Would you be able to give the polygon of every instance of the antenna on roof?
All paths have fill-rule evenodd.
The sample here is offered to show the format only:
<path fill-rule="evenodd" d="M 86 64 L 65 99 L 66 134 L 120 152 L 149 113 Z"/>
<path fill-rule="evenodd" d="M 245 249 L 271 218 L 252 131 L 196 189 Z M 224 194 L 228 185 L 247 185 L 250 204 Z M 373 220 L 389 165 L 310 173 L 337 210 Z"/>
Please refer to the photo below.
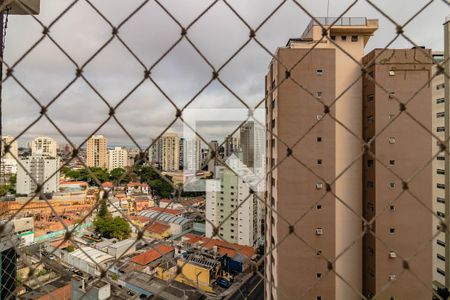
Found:
<path fill-rule="evenodd" d="M 326 14 L 327 20 L 329 16 L 329 12 L 330 0 L 328 0 L 327 3 L 327 16 Z"/>

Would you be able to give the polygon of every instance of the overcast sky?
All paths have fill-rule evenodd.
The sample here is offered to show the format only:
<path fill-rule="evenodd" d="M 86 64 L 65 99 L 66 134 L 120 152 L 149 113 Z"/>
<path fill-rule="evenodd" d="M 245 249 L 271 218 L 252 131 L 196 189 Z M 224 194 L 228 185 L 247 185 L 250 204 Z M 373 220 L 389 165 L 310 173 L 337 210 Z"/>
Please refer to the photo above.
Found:
<path fill-rule="evenodd" d="M 76 66 L 46 37 L 14 70 L 14 74 L 42 104 L 48 103 L 74 78 Z M 183 106 L 210 80 L 212 70 L 184 38 L 152 71 L 152 78 L 179 107 Z M 159 58 L 180 36 L 180 28 L 154 1 L 150 1 L 120 29 L 119 35 L 147 67 L 153 65 Z M 187 35 L 217 69 L 243 44 L 248 40 L 249 31 L 224 3 L 220 1 L 188 30 Z M 83 73 L 89 81 L 107 101 L 114 105 L 127 95 L 143 77 L 144 69 L 118 40 L 114 39 L 102 52 L 87 65 Z M 111 37 L 111 28 L 85 1 L 81 0 L 51 28 L 50 34 L 73 59 L 80 66 Z M 95 93 L 82 79 L 78 79 L 49 109 L 48 114 L 75 143 L 80 143 L 108 117 L 108 108 Z M 148 79 L 117 109 L 117 117 L 142 146 L 148 145 L 150 137 L 155 137 L 174 119 L 175 109 Z M 252 40 L 220 73 L 220 77 L 231 89 L 252 107 L 264 97 L 264 78 L 271 57 Z M 287 2 L 257 33 L 257 38 L 272 52 L 292 37 L 299 37 L 309 21 L 309 17 L 291 1 Z M 5 82 L 3 92 L 4 134 L 17 135 L 39 115 L 40 108 L 11 77 Z M 450 12 L 449 5 L 442 0 L 436 0 L 405 28 L 405 33 L 418 44 L 437 50 L 443 50 L 443 21 Z M 42 35 L 42 28 L 31 16 L 10 16 L 6 38 L 5 61 L 12 66 Z M 345 15 L 380 19 L 380 28 L 367 46 L 367 51 L 376 48 L 383 48 L 395 35 L 395 26 L 365 1 L 361 0 Z M 192 108 L 243 108 L 242 104 L 218 82 L 213 82 L 192 104 Z M 257 0 L 229 0 L 229 2 L 253 28 L 257 27 L 281 1 Z M 212 1 L 200 0 L 162 0 L 165 6 L 184 27 L 192 22 Z M 139 0 L 90 0 L 115 26 L 119 24 L 143 1 Z M 373 2 L 394 19 L 401 23 L 406 21 L 429 1 L 416 0 L 374 0 Z M 41 0 L 41 13 L 37 18 L 47 26 L 73 1 L 66 0 Z M 40 135 L 50 135 L 62 144 L 66 142 L 46 119 L 42 119 L 21 138 L 22 146 L 27 140 Z M 98 132 L 109 138 L 111 144 L 131 145 L 131 141 L 113 119 Z M 314 16 L 327 16 L 327 0 L 300 1 Z M 329 16 L 338 16 L 353 1 L 341 0 L 330 0 Z M 225 129 L 217 125 L 204 133 L 207 139 L 217 139 Z M 400 37 L 392 46 L 409 48 L 413 45 Z M 177 130 L 182 125 L 178 121 L 171 130 Z"/>

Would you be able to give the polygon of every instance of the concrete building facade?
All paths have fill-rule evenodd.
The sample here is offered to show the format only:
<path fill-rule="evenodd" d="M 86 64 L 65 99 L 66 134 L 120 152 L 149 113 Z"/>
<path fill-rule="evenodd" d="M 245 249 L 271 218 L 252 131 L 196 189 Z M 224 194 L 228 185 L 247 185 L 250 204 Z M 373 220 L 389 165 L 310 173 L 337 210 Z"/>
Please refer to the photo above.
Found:
<path fill-rule="evenodd" d="M 194 138 L 184 139 L 183 154 L 184 157 L 183 162 L 183 170 L 185 171 L 192 172 L 199 171 L 201 168 L 202 151 L 201 146 L 201 142 L 199 138 L 193 137 Z"/>
<path fill-rule="evenodd" d="M 174 133 L 166 133 L 161 136 L 160 140 L 161 146 L 161 169 L 164 171 L 175 171 L 179 170 L 179 166 L 180 144 L 179 146 L 180 140 L 178 134 Z"/>
<path fill-rule="evenodd" d="M 363 213 L 366 220 L 376 219 L 371 228 L 374 234 L 364 235 L 363 256 L 364 265 L 363 278 L 364 295 L 370 298 L 381 293 L 380 299 L 432 299 L 432 293 L 419 281 L 432 285 L 432 239 L 437 230 L 432 228 L 433 217 L 430 212 L 433 206 L 432 193 L 432 167 L 429 162 L 432 156 L 432 138 L 428 130 L 432 131 L 431 94 L 431 85 L 426 83 L 432 79 L 431 66 L 432 68 L 431 51 L 423 49 L 375 49 L 363 58 L 363 63 L 366 67 L 369 75 L 373 77 L 377 84 L 366 76 L 363 81 L 363 110 L 364 140 L 370 143 L 370 153 L 364 154 L 364 206 Z M 407 110 L 415 119 L 399 111 L 399 102 L 405 104 Z M 408 259 L 407 263 L 415 275 L 407 272 L 403 274 L 404 264 L 403 259 Z M 402 180 L 408 181 L 406 187 Z"/>
<path fill-rule="evenodd" d="M 53 193 L 58 191 L 60 176 L 58 169 L 60 168 L 60 159 L 52 157 L 39 155 L 35 156 L 34 155 L 26 158 L 20 159 L 20 163 L 22 166 L 18 165 L 16 190 L 19 195 L 31 195 L 35 193 L 37 187 L 37 183 L 40 184 L 45 183 L 42 189 L 42 193 Z M 28 174 L 30 174 L 36 181 L 32 180 Z"/>
<path fill-rule="evenodd" d="M 107 168 L 108 166 L 107 148 L 108 142 L 107 138 L 101 135 L 94 135 L 89 139 L 87 143 L 86 158 L 86 163 L 88 167 L 94 167 Z"/>
<path fill-rule="evenodd" d="M 122 147 L 114 147 L 114 149 L 108 150 L 108 169 L 111 170 L 118 168 L 123 168 L 127 167 L 129 162 L 128 151 L 126 148 Z"/>
<path fill-rule="evenodd" d="M 212 223 L 206 222 L 206 237 L 213 237 L 214 231 L 212 224 L 218 228 L 218 235 L 228 242 L 235 243 L 242 245 L 255 246 L 258 240 L 258 217 L 257 200 L 254 194 L 250 194 L 250 186 L 243 181 L 243 176 L 238 176 L 228 169 L 221 166 L 216 166 L 216 170 L 215 179 L 206 180 L 206 218 Z"/>
<path fill-rule="evenodd" d="M 36 138 L 32 141 L 30 146 L 32 155 L 40 155 L 52 157 L 57 157 L 57 150 L 58 146 L 55 140 L 49 137 L 45 136 L 41 136 Z"/>

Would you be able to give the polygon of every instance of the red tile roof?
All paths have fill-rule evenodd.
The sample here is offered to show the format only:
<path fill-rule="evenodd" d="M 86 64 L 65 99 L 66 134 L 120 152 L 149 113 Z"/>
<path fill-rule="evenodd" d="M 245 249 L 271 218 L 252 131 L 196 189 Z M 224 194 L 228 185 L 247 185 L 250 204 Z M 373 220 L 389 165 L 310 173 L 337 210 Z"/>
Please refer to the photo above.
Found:
<path fill-rule="evenodd" d="M 148 251 L 144 253 L 138 255 L 132 258 L 132 262 L 133 262 L 140 265 L 146 265 L 152 262 L 161 257 L 161 256 L 171 252 L 174 251 L 174 248 L 169 246 L 163 245 L 157 245 L 155 248 Z"/>
<path fill-rule="evenodd" d="M 147 227 L 145 231 L 151 232 L 154 233 L 161 234 L 165 232 L 170 229 L 170 226 L 168 225 L 163 224 L 158 222 L 154 222 L 148 227 Z"/>
<path fill-rule="evenodd" d="M 111 182 L 105 182 L 101 184 L 103 185 L 101 186 L 106 187 L 113 187 L 113 183 Z"/>
<path fill-rule="evenodd" d="M 146 183 L 135 182 L 131 182 L 127 184 L 127 187 L 141 186 L 142 187 L 148 187 L 148 184 Z"/>
<path fill-rule="evenodd" d="M 178 216 L 183 214 L 183 212 L 184 211 L 180 210 L 165 208 L 157 207 L 153 207 L 148 210 L 154 210 L 152 211 L 160 212 L 173 215 Z"/>
<path fill-rule="evenodd" d="M 87 182 L 79 181 L 63 181 L 59 183 L 62 185 L 69 185 L 71 184 L 84 186 L 88 186 Z"/>
<path fill-rule="evenodd" d="M 230 257 L 234 257 L 235 255 L 240 254 L 250 258 L 256 253 L 255 249 L 251 247 L 237 244 L 233 243 L 229 243 L 222 240 L 216 239 L 212 239 L 203 237 L 193 234 L 188 233 L 182 237 L 189 239 L 185 242 L 192 244 L 199 242 L 203 248 L 211 249 L 216 245 L 218 251 L 222 256 L 226 254 Z"/>

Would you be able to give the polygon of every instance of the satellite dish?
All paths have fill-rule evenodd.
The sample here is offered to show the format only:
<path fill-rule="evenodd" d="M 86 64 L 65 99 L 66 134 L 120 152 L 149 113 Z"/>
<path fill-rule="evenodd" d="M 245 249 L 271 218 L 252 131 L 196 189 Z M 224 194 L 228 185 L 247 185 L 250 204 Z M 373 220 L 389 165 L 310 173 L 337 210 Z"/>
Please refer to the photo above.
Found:
<path fill-rule="evenodd" d="M 39 14 L 40 10 L 40 0 L 5 0 L 6 6 L 5 4 L 6 9 L 4 12 L 7 10 L 9 15 L 31 15 L 29 14 L 35 15 Z"/>

